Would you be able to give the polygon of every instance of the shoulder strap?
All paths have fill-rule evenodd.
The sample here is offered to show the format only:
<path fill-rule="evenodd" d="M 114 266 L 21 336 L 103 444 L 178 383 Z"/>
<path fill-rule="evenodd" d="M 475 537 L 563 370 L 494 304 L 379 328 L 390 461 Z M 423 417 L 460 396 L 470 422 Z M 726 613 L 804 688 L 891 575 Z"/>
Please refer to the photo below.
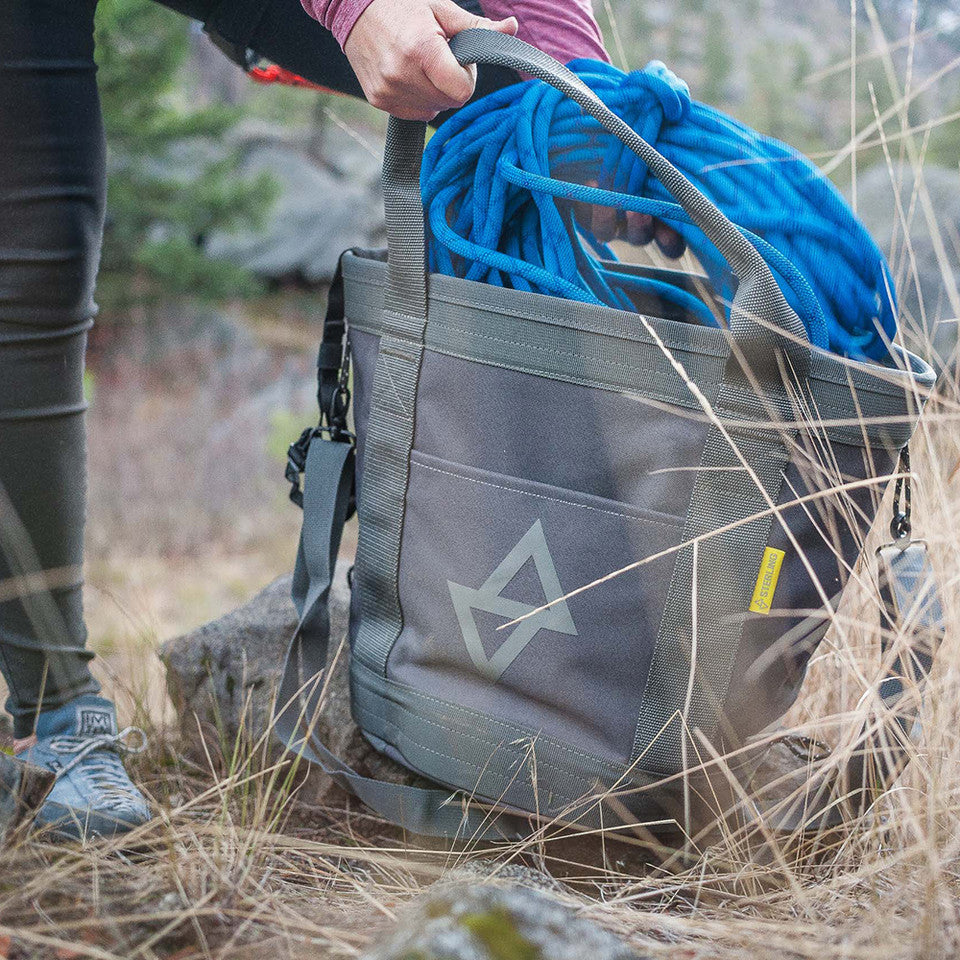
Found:
<path fill-rule="evenodd" d="M 523 818 L 500 814 L 492 818 L 490 812 L 469 804 L 453 790 L 417 788 L 363 777 L 332 753 L 313 732 L 321 708 L 322 676 L 327 664 L 330 630 L 328 602 L 336 559 L 353 489 L 355 460 L 352 442 L 315 438 L 308 449 L 303 495 L 304 520 L 293 583 L 293 597 L 301 620 L 290 643 L 274 713 L 274 732 L 287 748 L 320 768 L 379 815 L 413 833 L 463 839 L 514 839 L 529 833 L 529 824 Z"/>
<path fill-rule="evenodd" d="M 274 733 L 287 748 L 317 766 L 382 817 L 416 834 L 466 839 L 516 839 L 529 833 L 529 822 L 523 817 L 489 811 L 468 803 L 454 790 L 417 788 L 361 776 L 328 749 L 313 732 L 322 706 L 322 678 L 327 665 L 330 634 L 329 597 L 344 526 L 351 513 L 355 483 L 355 450 L 352 436 L 345 430 L 347 395 L 343 394 L 344 323 L 342 271 L 339 265 L 330 293 L 318 365 L 318 396 L 322 412 L 321 428 L 305 430 L 287 473 L 299 492 L 299 472 L 303 472 L 302 506 L 305 511 L 291 592 L 300 621 L 288 647 L 285 665 L 273 715 Z M 343 408 L 334 408 L 338 397 Z"/>

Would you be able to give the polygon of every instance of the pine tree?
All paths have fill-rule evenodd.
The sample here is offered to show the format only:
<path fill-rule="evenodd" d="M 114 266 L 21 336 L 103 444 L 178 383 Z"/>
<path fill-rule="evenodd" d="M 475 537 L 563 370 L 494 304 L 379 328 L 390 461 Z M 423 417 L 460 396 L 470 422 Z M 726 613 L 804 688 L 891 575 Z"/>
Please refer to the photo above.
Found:
<path fill-rule="evenodd" d="M 107 219 L 98 293 L 102 319 L 107 320 L 166 297 L 178 295 L 213 298 L 250 293 L 256 286 L 254 279 L 235 266 L 205 257 L 202 248 L 202 238 L 214 229 L 227 229 L 259 223 L 275 192 L 269 177 L 247 178 L 237 175 L 237 154 L 224 146 L 224 137 L 241 117 L 237 108 L 218 105 L 197 107 L 188 102 L 178 80 L 189 49 L 188 21 L 148 0 L 105 0 L 99 5 L 96 31 L 98 72 L 108 147 L 108 188 Z"/>

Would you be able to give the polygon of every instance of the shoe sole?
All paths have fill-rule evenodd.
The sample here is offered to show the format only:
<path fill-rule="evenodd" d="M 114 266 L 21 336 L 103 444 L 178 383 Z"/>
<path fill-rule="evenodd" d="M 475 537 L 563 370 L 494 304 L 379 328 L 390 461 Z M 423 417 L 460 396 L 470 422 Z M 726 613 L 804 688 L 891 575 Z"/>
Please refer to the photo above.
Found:
<path fill-rule="evenodd" d="M 34 829 L 59 840 L 82 841 L 97 837 L 108 838 L 127 833 L 148 821 L 141 819 L 129 820 L 94 810 L 81 810 L 48 801 L 34 822 Z"/>

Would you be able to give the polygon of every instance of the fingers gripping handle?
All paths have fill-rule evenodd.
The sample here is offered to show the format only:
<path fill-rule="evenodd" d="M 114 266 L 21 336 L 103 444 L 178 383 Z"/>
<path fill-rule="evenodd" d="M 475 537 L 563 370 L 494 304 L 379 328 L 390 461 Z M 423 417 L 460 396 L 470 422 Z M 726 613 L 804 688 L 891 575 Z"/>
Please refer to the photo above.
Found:
<path fill-rule="evenodd" d="M 740 353 L 740 363 L 755 375 L 775 369 L 775 346 L 787 353 L 796 376 L 804 377 L 809 361 L 809 342 L 802 322 L 788 304 L 763 257 L 725 214 L 660 153 L 604 105 L 600 98 L 570 70 L 538 49 L 514 37 L 483 29 L 468 29 L 454 36 L 449 46 L 460 64 L 481 63 L 510 67 L 547 82 L 575 102 L 643 161 L 727 260 L 740 283 L 731 308 L 730 330 Z M 389 308 L 418 317 L 426 317 L 425 247 L 419 181 L 425 124 L 390 118 L 384 163 L 383 182 L 387 217 L 390 266 Z"/>

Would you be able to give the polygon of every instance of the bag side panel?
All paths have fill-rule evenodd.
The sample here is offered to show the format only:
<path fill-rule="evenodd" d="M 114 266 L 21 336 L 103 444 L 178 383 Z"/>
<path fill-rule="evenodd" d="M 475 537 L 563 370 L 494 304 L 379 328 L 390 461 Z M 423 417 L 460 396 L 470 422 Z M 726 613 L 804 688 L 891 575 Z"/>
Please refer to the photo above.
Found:
<path fill-rule="evenodd" d="M 687 418 L 647 408 L 633 398 L 428 352 L 422 364 L 400 575 L 404 627 L 388 659 L 387 677 L 446 701 L 461 704 L 568 743 L 591 754 L 621 763 L 628 760 L 637 710 L 682 527 L 690 486 L 689 474 L 676 466 L 699 461 L 703 431 Z M 538 613 L 537 607 L 630 565 L 632 570 Z M 533 616 L 501 631 L 496 628 L 527 613 Z"/>
<path fill-rule="evenodd" d="M 784 553 L 768 613 L 747 612 L 725 711 L 728 726 L 724 733 L 725 746 L 732 749 L 785 714 L 798 695 L 810 657 L 830 626 L 831 610 L 836 611 L 842 590 L 856 574 L 858 559 L 877 512 L 890 471 L 894 468 L 896 451 L 882 446 L 869 450 L 834 443 L 826 454 L 795 456 L 789 465 L 779 501 L 783 523 L 773 522 L 768 546 Z M 858 482 L 871 477 L 877 481 L 864 486 Z"/>

